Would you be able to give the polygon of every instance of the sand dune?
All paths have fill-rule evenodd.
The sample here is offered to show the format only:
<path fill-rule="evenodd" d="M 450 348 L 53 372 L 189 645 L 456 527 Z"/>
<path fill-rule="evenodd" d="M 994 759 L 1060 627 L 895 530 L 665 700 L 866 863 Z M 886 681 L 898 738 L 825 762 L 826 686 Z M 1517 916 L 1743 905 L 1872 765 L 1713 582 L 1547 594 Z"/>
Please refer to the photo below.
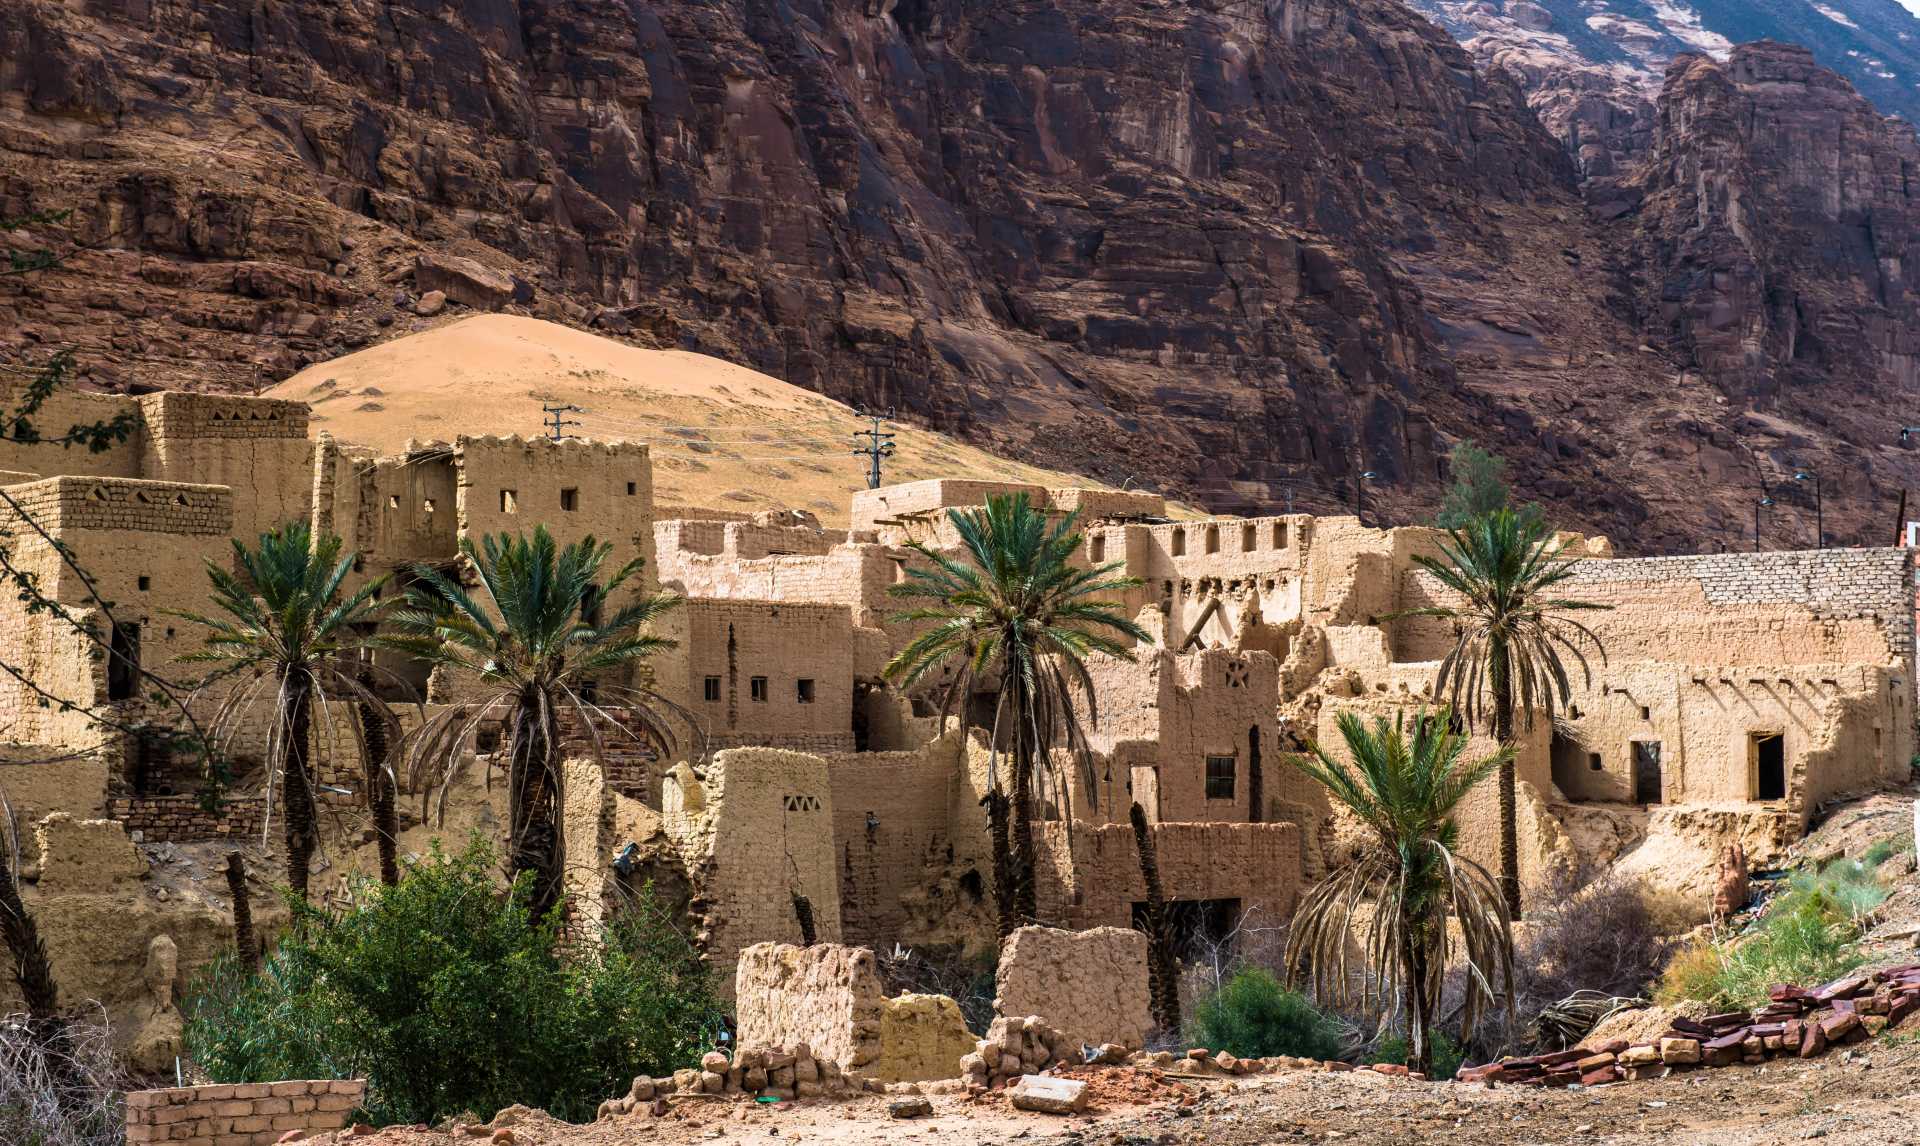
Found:
<path fill-rule="evenodd" d="M 533 318 L 481 314 L 310 367 L 272 389 L 272 396 L 312 403 L 315 427 L 341 439 L 396 453 L 408 439 L 449 439 L 457 434 L 542 433 L 542 404 L 581 406 L 568 432 L 599 440 L 645 441 L 653 448 L 657 503 L 742 514 L 774 507 L 808 509 L 828 525 L 845 525 L 848 493 L 865 486 L 865 459 L 852 456 L 853 433 L 868 424 L 850 407 L 741 366 L 697 353 L 648 350 Z M 896 454 L 884 467 L 888 482 L 945 476 L 1007 479 L 1055 485 L 1100 483 L 999 458 L 937 433 L 896 425 Z"/>

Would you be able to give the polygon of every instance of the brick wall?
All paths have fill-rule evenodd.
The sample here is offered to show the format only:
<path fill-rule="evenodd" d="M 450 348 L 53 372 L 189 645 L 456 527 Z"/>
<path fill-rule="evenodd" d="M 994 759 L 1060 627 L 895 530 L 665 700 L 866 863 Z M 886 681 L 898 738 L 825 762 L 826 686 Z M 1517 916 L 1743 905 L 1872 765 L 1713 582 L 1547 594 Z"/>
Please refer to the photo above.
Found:
<path fill-rule="evenodd" d="M 120 822 L 132 838 L 142 843 L 183 842 L 241 838 L 261 832 L 265 812 L 263 798 L 228 799 L 217 812 L 209 812 L 200 805 L 198 797 L 190 795 L 165 796 L 113 798 L 110 802 L 109 817 Z"/>
<path fill-rule="evenodd" d="M 165 1142 L 204 1144 L 208 1146 L 241 1146 L 276 1142 L 290 1130 L 318 1133 L 341 1129 L 364 1096 L 365 1080 L 333 1081 L 321 1080 L 247 1084 L 227 1084 L 129 1092 L 126 1097 L 127 1144 L 131 1146 Z"/>

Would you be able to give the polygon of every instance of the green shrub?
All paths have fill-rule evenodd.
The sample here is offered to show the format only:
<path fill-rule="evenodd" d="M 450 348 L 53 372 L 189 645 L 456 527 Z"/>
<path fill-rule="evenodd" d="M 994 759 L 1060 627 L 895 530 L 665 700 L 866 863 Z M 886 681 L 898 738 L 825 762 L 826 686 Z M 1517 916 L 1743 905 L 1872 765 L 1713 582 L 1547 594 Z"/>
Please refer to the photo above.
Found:
<path fill-rule="evenodd" d="M 1901 845 L 1898 837 L 1884 837 L 1870 845 L 1864 854 L 1862 862 L 1868 867 L 1877 869 L 1887 861 L 1905 850 Z"/>
<path fill-rule="evenodd" d="M 539 926 L 531 919 L 525 879 L 504 893 L 494 877 L 499 865 L 493 849 L 477 840 L 456 857 L 435 850 L 395 887 L 361 886 L 344 909 L 323 910 L 295 901 L 293 928 L 257 976 L 247 977 L 230 962 L 218 963 L 189 991 L 187 1045 L 216 1082 L 244 1082 L 307 1077 L 367 1077 L 367 1113 L 377 1122 L 430 1122 L 468 1111 L 485 1115 L 518 1101 L 577 1122 L 591 1117 L 599 1101 L 622 1090 L 636 1073 L 662 1074 L 695 1061 L 719 1017 L 704 967 L 648 893 L 606 929 L 601 946 L 560 950 L 557 912 Z"/>
<path fill-rule="evenodd" d="M 1341 1050 L 1340 1028 L 1336 1021 L 1316 1009 L 1303 995 L 1286 989 L 1273 975 L 1260 967 L 1242 967 L 1216 991 L 1200 1000 L 1196 1007 L 1190 1033 L 1191 1042 L 1216 1050 L 1225 1050 L 1239 1057 L 1295 1056 L 1325 1060 L 1339 1057 Z"/>
<path fill-rule="evenodd" d="M 1463 1049 L 1442 1031 L 1432 1031 L 1433 1070 L 1430 1077 L 1437 1079 L 1452 1079 L 1464 1061 Z M 1408 1061 L 1409 1043 L 1402 1035 L 1392 1034 L 1383 1037 L 1377 1041 L 1369 1061 L 1373 1063 L 1387 1063 L 1405 1065 Z"/>
<path fill-rule="evenodd" d="M 1840 858 L 1819 871 L 1797 873 L 1784 893 L 1768 906 L 1758 924 L 1745 935 L 1696 944 L 1675 956 L 1661 979 L 1655 995 L 1663 1004 L 1692 999 L 1728 1007 L 1744 1007 L 1764 1002 L 1771 984 L 1782 983 L 1811 986 L 1837 978 L 1864 962 L 1857 946 L 1861 920 L 1887 898 L 1887 891 L 1877 881 L 1872 865 Z"/>

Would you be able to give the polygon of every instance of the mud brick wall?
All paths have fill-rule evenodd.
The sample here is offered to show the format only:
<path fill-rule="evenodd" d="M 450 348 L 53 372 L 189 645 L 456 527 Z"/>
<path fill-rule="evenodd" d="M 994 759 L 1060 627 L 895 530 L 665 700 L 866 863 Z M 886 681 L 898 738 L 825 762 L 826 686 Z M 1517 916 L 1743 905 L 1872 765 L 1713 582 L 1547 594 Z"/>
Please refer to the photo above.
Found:
<path fill-rule="evenodd" d="M 110 818 L 120 822 L 136 842 L 150 843 L 173 842 L 178 843 L 247 837 L 262 830 L 265 802 L 259 798 L 228 799 L 218 811 L 207 811 L 194 795 L 113 798 L 110 802 Z"/>
<path fill-rule="evenodd" d="M 364 1096 L 365 1080 L 334 1081 L 320 1080 L 246 1084 L 227 1084 L 129 1092 L 126 1097 L 127 1144 L 133 1146 L 164 1142 L 230 1146 L 273 1143 L 292 1130 L 320 1133 L 342 1129 Z"/>
<path fill-rule="evenodd" d="M 1096 1046 L 1111 1042 L 1134 1050 L 1143 1047 L 1149 1026 L 1148 941 L 1146 934 L 1124 927 L 1101 927 L 1078 932 L 1037 926 L 1019 927 L 1003 941 L 996 973 L 995 1012 L 1003 1017 L 1037 1015 L 1072 1041 Z"/>
<path fill-rule="evenodd" d="M 881 1023 L 886 1001 L 873 950 L 827 943 L 804 947 L 787 944 L 757 943 L 741 951 L 734 976 L 739 1046 L 743 1051 L 804 1041 L 816 1056 L 837 1061 L 850 1073 L 858 1073 L 881 1054 Z"/>

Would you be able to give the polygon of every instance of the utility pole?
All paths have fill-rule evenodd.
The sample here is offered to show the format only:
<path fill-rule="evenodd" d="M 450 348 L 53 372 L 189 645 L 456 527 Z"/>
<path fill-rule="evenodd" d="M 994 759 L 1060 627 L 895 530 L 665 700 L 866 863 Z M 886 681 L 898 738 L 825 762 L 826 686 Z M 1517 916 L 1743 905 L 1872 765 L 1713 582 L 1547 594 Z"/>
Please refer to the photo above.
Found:
<path fill-rule="evenodd" d="M 856 457 L 863 456 L 869 458 L 868 489 L 879 489 L 882 483 L 882 460 L 895 454 L 894 433 L 882 430 L 882 424 L 894 416 L 894 410 L 890 407 L 884 415 L 872 414 L 861 415 L 870 420 L 870 429 L 853 433 L 856 442 L 863 438 L 868 440 L 865 445 L 856 445 L 851 452 Z"/>
<path fill-rule="evenodd" d="M 585 412 L 579 407 L 571 404 L 553 405 L 542 403 L 543 416 L 543 425 L 552 441 L 561 441 L 575 436 L 565 432 L 566 427 L 582 425 L 581 421 L 563 418 L 565 414 Z"/>

